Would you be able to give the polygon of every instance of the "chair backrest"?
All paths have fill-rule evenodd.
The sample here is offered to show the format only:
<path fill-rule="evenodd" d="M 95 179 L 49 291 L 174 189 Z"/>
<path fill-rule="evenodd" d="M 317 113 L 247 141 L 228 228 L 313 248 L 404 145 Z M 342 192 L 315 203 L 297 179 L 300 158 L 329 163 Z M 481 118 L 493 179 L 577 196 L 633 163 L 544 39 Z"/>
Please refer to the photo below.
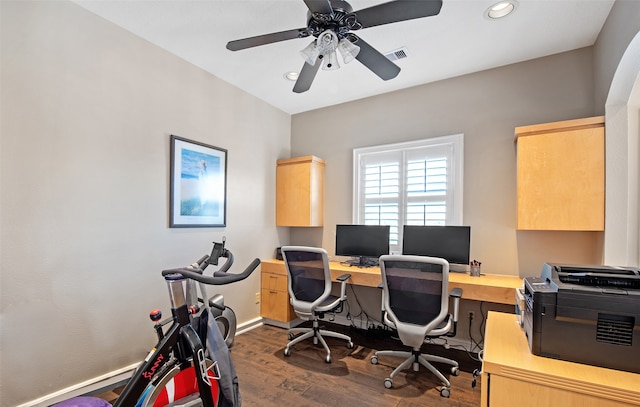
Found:
<path fill-rule="evenodd" d="M 390 320 L 396 327 L 403 343 L 413 346 L 409 343 L 421 344 L 426 334 L 439 326 L 447 318 L 449 301 L 448 288 L 449 264 L 445 259 L 431 257 L 402 255 L 386 255 L 379 258 L 382 276 L 384 295 L 384 306 Z"/>
<path fill-rule="evenodd" d="M 288 289 L 294 311 L 302 318 L 311 317 L 315 308 L 331 295 L 332 283 L 327 252 L 322 248 L 299 246 L 285 246 L 281 248 L 288 275 Z"/>

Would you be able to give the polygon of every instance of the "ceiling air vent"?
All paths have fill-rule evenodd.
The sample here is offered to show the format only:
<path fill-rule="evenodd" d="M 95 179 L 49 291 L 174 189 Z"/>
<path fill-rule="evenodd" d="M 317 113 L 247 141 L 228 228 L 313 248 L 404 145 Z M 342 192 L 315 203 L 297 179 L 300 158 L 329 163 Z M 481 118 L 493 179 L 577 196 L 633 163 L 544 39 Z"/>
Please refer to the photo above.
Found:
<path fill-rule="evenodd" d="M 396 50 L 386 54 L 385 53 L 385 57 L 391 61 L 394 61 L 406 58 L 408 57 L 407 49 L 406 47 L 402 47 L 402 48 Z"/>

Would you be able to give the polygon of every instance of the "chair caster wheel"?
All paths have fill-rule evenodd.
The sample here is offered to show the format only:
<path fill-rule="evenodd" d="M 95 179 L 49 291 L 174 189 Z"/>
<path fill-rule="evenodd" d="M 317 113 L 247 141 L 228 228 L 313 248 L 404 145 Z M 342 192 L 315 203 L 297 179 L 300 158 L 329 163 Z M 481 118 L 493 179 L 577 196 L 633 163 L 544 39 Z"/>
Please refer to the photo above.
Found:
<path fill-rule="evenodd" d="M 328 354 L 325 359 L 326 364 L 327 363 L 331 363 L 331 358 Z"/>
<path fill-rule="evenodd" d="M 478 369 L 475 369 L 473 372 L 473 376 L 472 385 L 471 383 L 472 388 L 475 388 L 477 383 L 477 378 L 481 373 L 482 372 Z"/>
<path fill-rule="evenodd" d="M 384 384 L 385 388 L 389 389 L 393 387 L 392 386 L 393 382 L 391 378 L 387 378 L 384 380 Z"/>
<path fill-rule="evenodd" d="M 353 342 L 349 341 L 347 344 L 347 348 L 349 349 L 353 349 L 354 347 L 354 346 Z"/>
<path fill-rule="evenodd" d="M 457 367 L 452 367 L 451 370 L 451 374 L 454 376 L 459 376 L 459 368 Z"/>
<path fill-rule="evenodd" d="M 440 391 L 440 393 L 441 397 L 448 398 L 450 397 L 450 389 L 447 387 L 442 387 Z"/>
<path fill-rule="evenodd" d="M 290 332 L 289 334 L 288 332 L 288 338 L 289 340 L 293 340 L 295 337 L 295 335 L 294 334 Z"/>
<path fill-rule="evenodd" d="M 378 364 L 378 357 L 374 355 L 370 359 L 371 364 L 375 364 L 374 365 Z"/>
<path fill-rule="evenodd" d="M 289 348 L 285 348 L 284 351 L 284 356 L 288 356 L 287 357 L 291 355 L 291 352 Z"/>

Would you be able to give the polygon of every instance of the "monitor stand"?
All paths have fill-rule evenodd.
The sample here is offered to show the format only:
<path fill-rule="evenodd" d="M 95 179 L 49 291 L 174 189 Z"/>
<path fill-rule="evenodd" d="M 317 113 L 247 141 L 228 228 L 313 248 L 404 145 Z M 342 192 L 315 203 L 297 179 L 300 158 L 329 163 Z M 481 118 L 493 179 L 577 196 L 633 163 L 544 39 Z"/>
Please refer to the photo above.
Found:
<path fill-rule="evenodd" d="M 364 256 L 358 256 L 347 262 L 350 266 L 354 266 L 362 268 L 374 267 L 378 266 L 378 264 L 376 260 L 372 258 Z"/>
<path fill-rule="evenodd" d="M 461 264 L 451 263 L 450 262 L 449 267 L 450 272 L 459 273 L 466 273 L 470 271 L 470 267 L 469 264 Z"/>

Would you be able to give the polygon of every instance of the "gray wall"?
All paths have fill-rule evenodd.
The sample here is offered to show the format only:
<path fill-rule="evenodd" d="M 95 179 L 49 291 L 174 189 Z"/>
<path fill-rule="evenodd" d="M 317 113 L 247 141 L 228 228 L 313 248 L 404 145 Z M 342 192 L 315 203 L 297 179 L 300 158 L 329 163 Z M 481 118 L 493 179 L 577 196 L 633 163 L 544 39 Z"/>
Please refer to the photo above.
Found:
<path fill-rule="evenodd" d="M 228 246 L 236 255 L 236 269 L 244 268 L 254 257 L 271 258 L 280 241 L 275 224 L 275 161 L 290 156 L 290 116 L 69 2 L 1 2 L 1 70 L 0 213 L 1 343 L 0 406 L 14 406 L 141 361 L 156 340 L 147 313 L 156 307 L 169 314 L 167 290 L 160 273 L 162 269 L 186 265 L 210 250 L 212 241 L 227 237 Z M 228 149 L 228 228 L 168 229 L 169 163 L 169 134 L 176 135 Z M 259 306 L 252 301 L 260 285 L 259 272 L 242 282 L 220 289 L 242 323 L 259 318 Z"/>
<path fill-rule="evenodd" d="M 594 45 L 594 51 L 595 101 L 596 114 L 605 115 L 605 105 L 610 92 L 610 88 L 615 74 L 618 69 L 619 63 L 633 38 L 640 32 L 640 2 L 636 0 L 617 0 L 614 5 Z"/>
<path fill-rule="evenodd" d="M 325 189 L 325 226 L 319 229 L 293 229 L 291 236 L 293 243 L 319 244 L 334 254 L 335 224 L 352 222 L 352 148 L 463 133 L 465 138 L 463 223 L 472 227 L 471 257 L 483 262 L 483 272 L 524 276 L 538 275 L 544 262 L 600 263 L 602 255 L 602 232 L 566 232 L 516 231 L 516 159 L 513 129 L 518 126 L 586 117 L 594 115 L 592 47 L 578 50 L 429 84 L 362 100 L 295 115 L 292 119 L 292 155 L 314 154 L 326 160 Z"/>

